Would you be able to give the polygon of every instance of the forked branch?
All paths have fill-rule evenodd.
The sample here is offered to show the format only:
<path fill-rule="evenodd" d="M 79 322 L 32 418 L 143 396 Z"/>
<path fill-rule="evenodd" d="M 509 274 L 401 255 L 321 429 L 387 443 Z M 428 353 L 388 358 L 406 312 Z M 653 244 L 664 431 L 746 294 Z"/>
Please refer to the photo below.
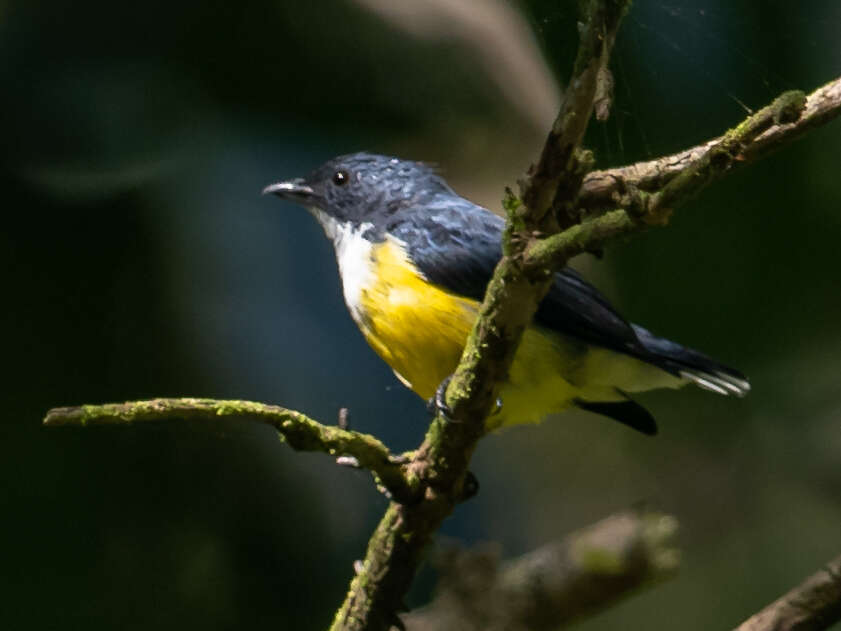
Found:
<path fill-rule="evenodd" d="M 631 0 L 587 0 L 582 3 L 582 33 L 576 65 L 558 115 L 537 164 L 532 167 L 520 187 L 525 202 L 509 206 L 509 219 L 503 243 L 504 255 L 493 276 L 459 364 L 447 389 L 446 402 L 456 422 L 447 422 L 440 413 L 434 420 L 408 468 L 425 486 L 424 500 L 412 505 L 391 504 L 372 537 L 364 559 L 333 622 L 333 631 L 383 630 L 400 623 L 397 615 L 431 537 L 462 497 L 467 466 L 478 441 L 484 432 L 484 422 L 494 401 L 497 387 L 504 381 L 522 335 L 552 279 L 551 269 L 525 274 L 521 255 L 534 230 L 550 230 L 558 225 L 556 218 L 576 200 L 584 172 L 578 159 L 579 146 L 591 115 L 600 70 L 607 66 L 614 36 Z"/>

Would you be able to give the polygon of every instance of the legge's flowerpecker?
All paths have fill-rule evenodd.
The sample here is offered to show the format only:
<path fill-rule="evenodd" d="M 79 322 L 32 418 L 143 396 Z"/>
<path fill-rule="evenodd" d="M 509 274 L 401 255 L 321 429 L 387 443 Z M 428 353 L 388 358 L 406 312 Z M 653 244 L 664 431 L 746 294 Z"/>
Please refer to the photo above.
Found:
<path fill-rule="evenodd" d="M 335 157 L 305 177 L 269 185 L 263 191 L 306 207 L 319 222 L 334 245 L 347 308 L 369 344 L 392 369 L 399 380 L 423 398 L 430 398 L 456 367 L 486 287 L 501 253 L 502 218 L 456 194 L 432 168 L 421 163 L 365 153 Z M 500 409 L 487 420 L 487 430 L 534 421 L 575 406 L 612 418 L 647 434 L 657 433 L 652 415 L 627 395 L 657 388 L 677 388 L 689 382 L 722 395 L 744 396 L 751 387 L 743 375 L 699 352 L 660 337 L 624 319 L 597 290 L 569 267 L 559 271 L 522 339 L 506 381 L 499 389 Z"/>

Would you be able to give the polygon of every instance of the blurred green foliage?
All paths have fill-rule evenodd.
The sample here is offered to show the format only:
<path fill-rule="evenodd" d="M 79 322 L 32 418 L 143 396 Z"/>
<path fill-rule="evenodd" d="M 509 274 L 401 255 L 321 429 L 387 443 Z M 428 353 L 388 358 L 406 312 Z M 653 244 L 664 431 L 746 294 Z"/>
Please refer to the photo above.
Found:
<path fill-rule="evenodd" d="M 323 628 L 331 617 L 384 502 L 364 475 L 335 468 L 326 458 L 293 454 L 265 428 L 224 425 L 213 431 L 184 424 L 115 430 L 44 431 L 38 421 L 49 406 L 173 395 L 250 398 L 281 403 L 328 421 L 345 405 L 358 429 L 376 433 L 398 450 L 417 443 L 427 422 L 422 403 L 402 388 L 365 344 L 344 310 L 330 247 L 305 212 L 258 197 L 263 184 L 302 173 L 331 155 L 365 149 L 436 161 L 458 189 L 493 208 L 537 150 L 544 132 L 490 77 L 477 52 L 457 39 L 415 38 L 353 2 L 53 2 L 0 4 L 0 174 L 5 226 L 0 235 L 0 263 L 5 291 L 1 511 L 4 540 L 0 626 L 11 629 Z M 683 525 L 684 568 L 678 578 L 580 626 L 611 629 L 723 628 L 748 615 L 839 550 L 841 527 L 841 389 L 837 384 L 841 339 L 837 240 L 841 236 L 840 125 L 836 123 L 716 186 L 676 214 L 673 225 L 611 248 L 603 262 L 578 261 L 630 318 L 744 369 L 753 379 L 754 393 L 740 402 L 689 390 L 643 396 L 663 430 L 653 441 L 584 413 L 492 436 L 483 443 L 473 465 L 483 491 L 445 524 L 445 534 L 465 540 L 499 539 L 512 556 L 637 501 L 674 513 Z M 812 89 L 839 74 L 841 14 L 837 1 L 737 3 L 681 0 L 678 4 L 637 2 L 617 42 L 615 112 L 588 139 L 602 165 L 620 164 L 675 151 L 718 134 L 787 88 Z M 561 82 L 575 51 L 575 4 L 535 0 L 518 4 Z"/>

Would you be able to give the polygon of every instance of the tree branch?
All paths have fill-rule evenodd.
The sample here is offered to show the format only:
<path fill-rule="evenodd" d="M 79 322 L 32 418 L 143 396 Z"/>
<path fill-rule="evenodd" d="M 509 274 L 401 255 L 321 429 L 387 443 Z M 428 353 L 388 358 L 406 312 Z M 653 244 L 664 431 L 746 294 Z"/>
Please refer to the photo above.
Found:
<path fill-rule="evenodd" d="M 805 110 L 806 96 L 800 90 L 781 94 L 773 103 L 752 115 L 713 143 L 706 145 L 659 189 L 650 193 L 631 187 L 621 201 L 624 206 L 559 233 L 531 243 L 526 253 L 526 267 L 538 270 L 563 266 L 573 256 L 602 246 L 607 241 L 655 225 L 665 225 L 675 207 L 685 202 L 711 183 L 725 175 L 740 161 L 745 149 L 772 127 L 786 124 L 795 125 Z"/>
<path fill-rule="evenodd" d="M 672 517 L 656 513 L 623 512 L 612 516 L 557 541 L 500 565 L 497 547 L 482 546 L 466 551 L 455 549 L 446 554 L 436 596 L 429 606 L 402 616 L 408 631 L 432 631 L 442 629 L 458 629 L 465 631 L 552 631 L 589 613 L 605 609 L 634 591 L 671 577 L 677 569 L 679 555 L 671 544 L 678 522 Z"/>
<path fill-rule="evenodd" d="M 370 541 L 366 555 L 333 622 L 332 631 L 382 630 L 401 623 L 397 615 L 431 537 L 462 497 L 467 465 L 478 441 L 485 431 L 484 422 L 496 397 L 497 385 L 504 381 L 522 335 L 553 278 L 550 270 L 524 274 L 521 254 L 533 230 L 551 223 L 550 208 L 568 208 L 576 199 L 583 175 L 576 154 L 592 111 L 599 68 L 606 66 L 615 33 L 631 0 L 590 0 L 582 2 L 584 27 L 575 68 L 558 115 L 539 160 L 520 185 L 526 203 L 511 205 L 503 248 L 504 255 L 496 269 L 459 364 L 446 392 L 446 401 L 456 422 L 448 422 L 439 414 L 433 421 L 408 470 L 427 486 L 422 502 L 412 505 L 391 504 Z"/>
<path fill-rule="evenodd" d="M 557 230 L 559 224 L 551 223 L 541 225 L 547 212 L 554 207 L 560 225 L 566 227 L 574 221 L 573 216 L 567 216 L 573 202 L 577 199 L 584 175 L 576 153 L 586 131 L 609 59 L 619 25 L 631 2 L 613 1 L 583 2 L 580 22 L 587 26 L 582 33 L 573 72 L 556 118 L 545 142 L 538 162 L 529 169 L 527 176 L 519 182 L 522 206 L 513 213 L 515 230 L 532 229 Z"/>
<path fill-rule="evenodd" d="M 735 631 L 821 631 L 830 627 L 841 619 L 841 556 L 838 556 L 816 573 L 809 577 L 802 583 L 741 624 Z"/>
<path fill-rule="evenodd" d="M 634 189 L 650 192 L 658 190 L 693 163 L 703 154 L 723 140 L 722 136 L 678 153 L 653 160 L 613 169 L 592 171 L 585 177 L 579 200 L 580 206 L 586 209 L 603 209 L 624 206 L 622 201 L 629 191 Z M 828 83 L 809 94 L 800 117 L 792 122 L 774 124 L 750 142 L 745 143 L 737 159 L 730 167 L 746 165 L 799 137 L 806 132 L 829 122 L 841 114 L 841 77 Z"/>
<path fill-rule="evenodd" d="M 352 456 L 360 467 L 371 471 L 378 483 L 394 497 L 409 501 L 417 494 L 419 485 L 406 475 L 403 458 L 394 456 L 382 442 L 370 435 L 322 424 L 298 412 L 278 406 L 239 400 L 217 400 L 197 398 L 161 398 L 152 400 L 110 404 L 55 408 L 48 411 L 43 424 L 50 427 L 66 426 L 121 425 L 177 419 L 211 421 L 227 418 L 261 422 L 273 426 L 284 441 L 297 451 L 318 451 L 334 456 Z"/>

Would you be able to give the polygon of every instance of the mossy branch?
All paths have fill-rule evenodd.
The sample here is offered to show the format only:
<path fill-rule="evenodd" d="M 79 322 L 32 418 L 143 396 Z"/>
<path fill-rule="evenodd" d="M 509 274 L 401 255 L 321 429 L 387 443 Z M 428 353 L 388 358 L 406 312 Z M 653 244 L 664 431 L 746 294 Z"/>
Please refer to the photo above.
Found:
<path fill-rule="evenodd" d="M 591 212 L 620 207 L 629 207 L 629 194 L 635 191 L 651 193 L 662 188 L 706 153 L 725 139 L 725 135 L 672 155 L 613 169 L 591 171 L 585 176 L 579 199 L 579 207 Z M 830 122 L 841 114 L 841 77 L 818 88 L 807 96 L 803 110 L 795 120 L 779 120 L 749 141 L 743 143 L 736 160 L 728 164 L 728 170 L 749 164 L 777 149 L 787 145 L 810 130 Z"/>
<path fill-rule="evenodd" d="M 838 556 L 802 583 L 741 624 L 735 631 L 822 631 L 831 627 L 841 620 L 841 556 Z"/>
<path fill-rule="evenodd" d="M 525 254 L 526 269 L 542 270 L 561 267 L 573 256 L 603 246 L 607 241 L 652 226 L 667 224 L 674 208 L 687 201 L 708 185 L 727 174 L 742 158 L 744 151 L 766 131 L 783 124 L 795 125 L 805 110 L 807 98 L 802 91 L 790 91 L 781 95 L 770 104 L 754 114 L 697 153 L 657 191 L 645 192 L 630 187 L 620 202 L 623 206 L 574 226 L 560 233 L 531 242 Z"/>
<path fill-rule="evenodd" d="M 559 224 L 566 227 L 572 219 L 567 213 L 576 199 L 585 173 L 580 164 L 582 157 L 577 152 L 589 123 L 597 97 L 603 102 L 603 86 L 610 55 L 620 23 L 630 5 L 630 0 L 582 1 L 580 23 L 585 26 L 581 34 L 575 64 L 557 116 L 549 132 L 538 161 L 519 182 L 522 204 L 514 214 L 511 228 L 518 230 L 556 230 Z M 555 211 L 554 217 L 546 217 L 550 209 Z"/>
<path fill-rule="evenodd" d="M 278 406 L 239 400 L 218 400 L 199 398 L 161 398 L 143 401 L 55 408 L 48 412 L 43 422 L 47 426 L 122 425 L 178 419 L 204 421 L 217 421 L 224 418 L 260 422 L 273 426 L 284 441 L 295 450 L 323 452 L 335 457 L 352 456 L 360 467 L 371 471 L 378 483 L 394 497 L 408 502 L 418 493 L 419 484 L 407 475 L 403 464 L 405 457 L 393 455 L 381 441 L 370 435 L 322 424 L 298 412 Z"/>

